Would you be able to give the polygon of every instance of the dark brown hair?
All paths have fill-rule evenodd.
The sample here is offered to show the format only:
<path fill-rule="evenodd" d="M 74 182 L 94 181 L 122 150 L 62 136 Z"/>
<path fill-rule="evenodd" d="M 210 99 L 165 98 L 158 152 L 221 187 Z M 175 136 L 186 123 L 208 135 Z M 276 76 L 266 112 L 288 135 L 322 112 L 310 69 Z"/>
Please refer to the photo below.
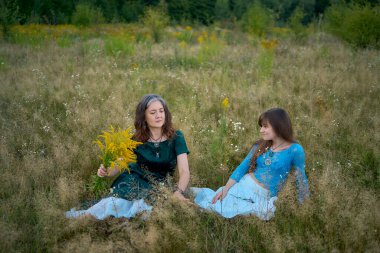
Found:
<path fill-rule="evenodd" d="M 294 138 L 293 133 L 292 125 L 288 113 L 284 109 L 280 108 L 273 108 L 268 110 L 261 114 L 258 120 L 258 125 L 261 127 L 263 124 L 268 123 L 271 125 L 276 135 L 291 143 L 295 142 Z M 262 154 L 268 150 L 273 144 L 272 140 L 267 141 L 260 138 L 254 145 L 258 145 L 256 149 L 253 153 L 251 159 L 251 163 L 249 171 L 253 172 L 256 168 L 256 159 Z"/>
<path fill-rule="evenodd" d="M 150 137 L 150 131 L 147 124 L 145 117 L 145 112 L 146 110 L 152 102 L 159 101 L 162 105 L 164 109 L 165 115 L 165 122 L 162 128 L 162 134 L 166 136 L 169 139 L 175 136 L 175 130 L 172 124 L 172 117 L 167 105 L 165 101 L 161 96 L 154 94 L 148 94 L 143 96 L 137 106 L 135 115 L 135 119 L 134 124 L 136 131 L 133 137 L 136 141 L 144 142 L 148 141 Z"/>

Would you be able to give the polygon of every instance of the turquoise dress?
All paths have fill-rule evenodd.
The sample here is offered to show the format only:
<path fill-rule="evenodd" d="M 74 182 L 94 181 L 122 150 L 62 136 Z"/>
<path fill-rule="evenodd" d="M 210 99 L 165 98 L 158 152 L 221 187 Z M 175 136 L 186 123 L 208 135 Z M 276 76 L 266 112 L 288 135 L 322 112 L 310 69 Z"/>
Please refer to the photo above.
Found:
<path fill-rule="evenodd" d="M 183 133 L 177 129 L 174 137 L 159 143 L 159 145 L 151 142 L 146 142 L 140 145 L 134 150 L 137 157 L 137 162 L 129 164 L 130 173 L 126 171 L 119 175 L 114 181 L 111 186 L 112 193 L 87 209 L 83 210 L 77 210 L 74 208 L 65 213 L 66 217 L 71 218 L 75 218 L 84 215 L 89 214 L 98 219 L 104 219 L 110 216 L 118 218 L 121 217 L 129 218 L 133 217 L 137 214 L 145 211 L 150 212 L 153 207 L 144 200 L 151 200 L 155 193 L 154 186 L 158 184 L 165 184 L 167 180 L 168 176 L 173 176 L 177 163 L 177 156 L 184 153 L 189 153 Z"/>
<path fill-rule="evenodd" d="M 251 175 L 247 173 L 250 167 L 252 155 L 258 145 L 254 146 L 246 157 L 239 166 L 235 169 L 230 178 L 236 182 L 230 189 L 225 197 L 222 201 L 218 200 L 216 203 L 212 204 L 212 200 L 216 193 L 224 189 L 221 186 L 217 191 L 207 188 L 191 188 L 195 195 L 195 203 L 204 209 L 213 211 L 221 215 L 226 218 L 231 218 L 240 215 L 254 215 L 263 220 L 268 220 L 273 217 L 276 209 L 274 204 L 277 199 L 278 193 L 282 188 L 292 167 L 294 169 L 296 178 L 296 186 L 298 194 L 298 199 L 301 204 L 309 196 L 308 181 L 305 171 L 305 156 L 304 151 L 301 145 L 293 142 L 289 148 L 275 152 L 269 150 L 259 156 L 256 161 L 256 168 L 253 174 L 260 184 L 255 181 Z"/>

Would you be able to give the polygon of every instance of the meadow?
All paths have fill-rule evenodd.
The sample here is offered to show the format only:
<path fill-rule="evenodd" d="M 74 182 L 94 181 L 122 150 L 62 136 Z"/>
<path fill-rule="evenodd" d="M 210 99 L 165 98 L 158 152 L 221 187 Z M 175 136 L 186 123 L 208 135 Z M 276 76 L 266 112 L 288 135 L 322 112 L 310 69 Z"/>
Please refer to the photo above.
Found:
<path fill-rule="evenodd" d="M 110 25 L 81 29 L 70 26 L 31 26 L 12 26 L 13 39 L 0 42 L 0 109 L 1 113 L 0 180 L 0 252 L 377 252 L 380 247 L 380 152 L 379 148 L 380 106 L 380 51 L 373 49 L 353 49 L 339 40 L 321 31 L 309 35 L 301 40 L 293 38 L 286 30 L 276 30 L 270 39 L 265 40 L 239 32 L 217 28 L 172 27 L 165 30 L 160 43 L 155 43 L 152 34 L 143 27 Z M 66 219 L 63 213 L 85 200 L 94 199 L 98 193 L 91 190 L 91 176 L 95 175 L 99 164 L 97 147 L 93 142 L 110 124 L 124 128 L 133 125 L 135 107 L 142 96 L 148 93 L 161 94 L 168 103 L 176 127 L 184 132 L 190 152 L 191 186 L 216 188 L 224 184 L 233 170 L 245 156 L 259 135 L 257 120 L 261 112 L 272 107 L 284 107 L 291 116 L 297 139 L 305 148 L 311 197 L 301 206 L 297 204 L 294 175 L 290 177 L 276 204 L 276 216 L 266 223 L 253 216 L 225 219 L 176 200 L 165 190 L 148 218 L 94 220 L 90 218 Z M 228 107 L 221 102 L 228 97 Z"/>

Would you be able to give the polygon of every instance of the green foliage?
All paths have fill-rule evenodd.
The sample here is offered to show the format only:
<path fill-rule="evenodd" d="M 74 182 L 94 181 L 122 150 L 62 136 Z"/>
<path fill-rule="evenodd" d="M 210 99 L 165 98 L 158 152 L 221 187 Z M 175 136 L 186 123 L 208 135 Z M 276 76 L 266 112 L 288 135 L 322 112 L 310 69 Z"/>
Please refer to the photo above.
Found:
<path fill-rule="evenodd" d="M 37 47 L 46 42 L 47 36 L 46 31 L 42 31 L 30 33 L 23 33 L 17 30 L 16 27 L 12 27 L 10 31 L 10 35 L 8 39 L 10 41 L 17 44 L 28 45 L 35 46 Z"/>
<path fill-rule="evenodd" d="M 343 23 L 345 18 L 347 11 L 348 13 L 348 7 L 345 5 L 341 4 L 339 5 L 335 5 L 330 7 L 327 11 L 325 16 L 326 24 L 326 28 L 331 32 L 335 34 L 345 34 L 341 31 L 342 25 L 342 21 Z"/>
<path fill-rule="evenodd" d="M 362 48 L 369 47 L 380 48 L 380 10 L 379 6 L 373 8 L 368 5 L 363 6 L 355 5 L 333 5 L 327 10 L 326 17 L 326 29 L 330 32 L 346 41 L 353 46 Z"/>
<path fill-rule="evenodd" d="M 64 24 L 68 23 L 71 16 L 75 8 L 75 3 L 79 1 L 63 1 L 45 0 L 40 1 L 18 1 L 20 5 L 20 10 L 23 16 L 22 23 L 37 23 L 54 24 L 52 25 L 60 24 Z"/>
<path fill-rule="evenodd" d="M 167 1 L 168 14 L 172 20 L 179 22 L 192 21 L 190 9 L 191 3 L 189 0 L 167 0 L 166 3 Z"/>
<path fill-rule="evenodd" d="M 59 37 L 57 40 L 57 44 L 61 47 L 66 48 L 71 46 L 73 42 L 74 38 L 69 36 L 62 36 L 64 37 Z"/>
<path fill-rule="evenodd" d="M 126 39 L 117 37 L 109 37 L 105 38 L 105 52 L 109 55 L 116 56 L 114 57 L 123 56 L 129 56 L 133 54 L 135 50 L 135 48 L 134 44 Z"/>
<path fill-rule="evenodd" d="M 250 34 L 253 35 L 259 36 L 259 37 L 263 36 L 270 31 L 270 29 L 274 24 L 274 20 L 270 12 L 262 6 L 259 2 L 255 2 L 247 11 L 244 15 L 242 19 L 242 26 L 244 30 L 245 31 Z"/>
<path fill-rule="evenodd" d="M 301 7 L 297 7 L 295 11 L 293 13 L 289 20 L 289 26 L 292 30 L 296 38 L 299 39 L 303 38 L 307 35 L 306 28 L 303 24 L 302 22 L 305 16 L 305 14 Z"/>
<path fill-rule="evenodd" d="M 176 38 L 180 41 L 186 42 L 187 43 L 191 43 L 193 36 L 194 32 L 192 28 L 193 27 L 187 26 L 183 31 L 179 32 L 176 34 Z"/>
<path fill-rule="evenodd" d="M 99 199 L 107 193 L 109 192 L 110 183 L 104 178 L 99 177 L 96 175 L 92 175 L 89 183 L 88 186 L 89 191 L 93 193 L 95 195 L 95 199 Z"/>
<path fill-rule="evenodd" d="M 229 0 L 217 0 L 215 4 L 215 19 L 218 20 L 226 20 L 231 15 L 230 12 L 229 4 Z"/>
<path fill-rule="evenodd" d="M 5 40 L 9 40 L 10 36 L 11 25 L 16 24 L 20 21 L 21 17 L 20 18 L 19 8 L 15 1 L 0 0 L 0 22 L 2 29 L 2 35 Z"/>
<path fill-rule="evenodd" d="M 272 73 L 274 56 L 274 52 L 272 50 L 262 49 L 258 57 L 257 62 L 257 75 L 260 80 L 264 80 L 271 77 Z"/>
<path fill-rule="evenodd" d="M 103 14 L 104 20 L 103 22 L 112 23 L 119 22 L 119 13 L 117 3 L 119 1 L 115 0 L 96 0 L 96 6 L 101 12 Z"/>
<path fill-rule="evenodd" d="M 209 25 L 216 21 L 220 21 L 223 25 L 224 21 L 239 21 L 254 2 L 259 3 L 266 8 L 271 10 L 276 19 L 276 24 L 282 26 L 287 24 L 294 11 L 297 6 L 302 6 L 305 14 L 304 26 L 311 22 L 313 18 L 323 14 L 326 8 L 333 1 L 329 0 L 245 0 L 166 0 L 168 11 L 168 15 L 172 21 L 179 23 L 189 22 Z M 31 1 L 21 0 L 1 0 L 5 2 L 17 2 L 19 7 L 19 11 L 22 17 L 19 21 L 23 24 L 28 23 L 67 24 L 74 13 L 77 4 L 88 4 L 100 10 L 104 17 L 104 21 L 108 23 L 121 22 L 136 22 L 142 17 L 145 8 L 157 6 L 159 0 L 78 0 L 68 1 L 46 0 Z M 363 5 L 370 3 L 372 7 L 379 3 L 377 0 L 356 0 L 351 2 Z"/>
<path fill-rule="evenodd" d="M 72 23 L 78 26 L 88 26 L 102 23 L 104 22 L 104 18 L 101 10 L 92 6 L 93 5 L 87 4 L 78 4 L 74 13 L 73 14 L 72 19 Z"/>
<path fill-rule="evenodd" d="M 222 106 L 223 112 L 219 115 L 221 115 L 218 121 L 218 127 L 217 131 L 213 137 L 210 141 L 211 145 L 210 146 L 210 156 L 216 158 L 217 165 L 222 164 L 222 166 L 226 166 L 226 164 L 231 152 L 229 152 L 231 148 L 230 144 L 229 146 L 230 141 L 228 137 L 228 119 L 227 115 L 228 109 L 228 105 L 225 107 Z"/>
<path fill-rule="evenodd" d="M 128 22 L 137 22 L 141 15 L 142 16 L 144 12 L 144 2 L 141 0 L 127 0 L 123 5 L 121 11 L 121 15 L 127 23 Z"/>
<path fill-rule="evenodd" d="M 235 17 L 239 20 L 242 18 L 252 4 L 254 4 L 255 1 L 251 0 L 233 0 L 232 3 L 232 10 Z"/>
<path fill-rule="evenodd" d="M 215 16 L 214 12 L 215 10 L 215 0 L 168 0 L 167 3 L 168 14 L 171 18 L 173 20 L 180 23 L 190 22 L 203 24 L 207 25 L 211 24 L 214 20 Z"/>
<path fill-rule="evenodd" d="M 144 16 L 142 21 L 145 26 L 150 30 L 153 40 L 157 43 L 160 42 L 162 38 L 164 33 L 164 29 L 166 28 L 169 23 L 169 18 L 166 13 L 163 9 L 158 7 L 159 8 L 147 8 L 144 14 Z"/>
<path fill-rule="evenodd" d="M 202 24 L 207 25 L 211 24 L 214 20 L 214 16 L 215 2 L 214 0 L 193 0 L 188 2 L 190 2 L 190 9 L 191 20 L 198 23 Z"/>
<path fill-rule="evenodd" d="M 364 186 L 369 188 L 380 189 L 380 156 L 378 153 L 377 155 L 371 150 L 369 150 L 363 147 L 358 157 L 359 163 L 354 165 L 352 171 L 355 177 L 359 178 L 361 182 Z"/>
<path fill-rule="evenodd" d="M 211 59 L 218 55 L 221 51 L 223 47 L 223 45 L 217 42 L 209 41 L 211 42 L 207 42 L 201 45 L 200 48 L 198 55 L 198 59 L 199 63 L 206 63 Z"/>
<path fill-rule="evenodd" d="M 208 32 L 207 31 L 203 31 L 197 38 L 199 46 L 198 57 L 199 64 L 200 63 L 206 63 L 220 54 L 224 46 L 224 45 L 223 41 L 219 39 L 216 31 L 212 31 Z"/>
<path fill-rule="evenodd" d="M 280 26 L 284 26 L 289 23 L 290 19 L 294 14 L 297 8 L 301 8 L 304 13 L 304 17 L 302 21 L 303 25 L 306 25 L 312 22 L 315 16 L 317 16 L 321 13 L 323 13 L 325 8 L 329 4 L 330 0 L 322 0 L 318 1 L 312 0 L 261 0 L 260 3 L 266 8 L 270 10 L 275 18 L 276 25 Z"/>

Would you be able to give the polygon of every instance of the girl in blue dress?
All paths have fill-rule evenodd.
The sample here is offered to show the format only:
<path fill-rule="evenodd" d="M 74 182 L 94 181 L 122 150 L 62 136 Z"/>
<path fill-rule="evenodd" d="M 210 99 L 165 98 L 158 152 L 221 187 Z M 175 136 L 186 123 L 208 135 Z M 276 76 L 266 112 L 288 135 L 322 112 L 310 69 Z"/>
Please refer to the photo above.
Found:
<path fill-rule="evenodd" d="M 241 164 L 235 169 L 225 186 L 219 188 L 216 192 L 208 188 L 191 188 L 195 194 L 195 203 L 201 207 L 215 212 L 227 218 L 231 218 L 237 215 L 255 215 L 261 219 L 268 220 L 274 216 L 275 208 L 274 203 L 277 198 L 277 194 L 282 188 L 291 169 L 294 168 L 296 179 L 296 184 L 298 196 L 298 200 L 301 204 L 309 195 L 307 175 L 305 173 L 305 155 L 302 146 L 294 140 L 291 122 L 289 117 L 286 111 L 280 108 L 273 108 L 260 115 L 258 122 L 262 138 L 257 141 Z"/>
<path fill-rule="evenodd" d="M 134 150 L 137 158 L 136 163 L 129 164 L 129 172 L 126 171 L 120 174 L 114 181 L 111 187 L 112 194 L 104 199 L 87 209 L 78 211 L 74 209 L 66 213 L 66 217 L 76 217 L 87 214 L 95 217 L 98 219 L 103 219 L 109 216 L 130 218 L 143 211 L 149 211 L 153 208 L 144 200 L 151 200 L 152 196 L 156 194 L 155 186 L 159 184 L 165 184 L 168 176 L 173 176 L 176 167 L 178 168 L 179 174 L 179 180 L 176 187 L 173 191 L 173 195 L 178 199 L 187 201 L 183 194 L 187 188 L 189 181 L 190 175 L 187 156 L 189 152 L 182 132 L 173 128 L 171 118 L 171 114 L 165 101 L 160 96 L 153 94 L 149 94 L 144 96 L 137 106 L 134 125 L 136 130 L 133 139 L 143 143 Z M 105 168 L 102 164 L 96 173 L 100 177 L 116 176 L 121 171 L 117 168 Z"/>

